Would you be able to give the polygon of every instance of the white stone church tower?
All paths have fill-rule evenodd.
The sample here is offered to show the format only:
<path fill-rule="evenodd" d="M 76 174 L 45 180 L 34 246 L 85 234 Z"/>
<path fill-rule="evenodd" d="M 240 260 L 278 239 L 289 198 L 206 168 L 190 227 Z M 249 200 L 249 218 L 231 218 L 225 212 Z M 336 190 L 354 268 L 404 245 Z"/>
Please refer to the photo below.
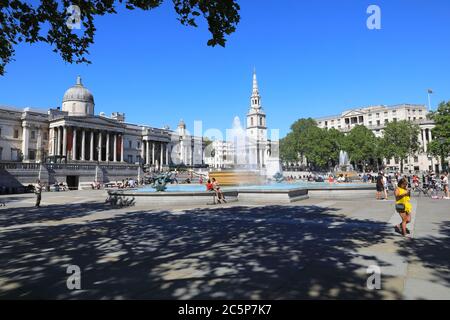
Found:
<path fill-rule="evenodd" d="M 247 116 L 247 121 L 246 132 L 248 140 L 249 158 L 249 163 L 256 168 L 264 168 L 270 152 L 267 137 L 266 115 L 261 104 L 261 97 L 259 92 L 256 74 L 254 70 L 253 77 L 253 86 L 251 100 L 251 106 Z"/>

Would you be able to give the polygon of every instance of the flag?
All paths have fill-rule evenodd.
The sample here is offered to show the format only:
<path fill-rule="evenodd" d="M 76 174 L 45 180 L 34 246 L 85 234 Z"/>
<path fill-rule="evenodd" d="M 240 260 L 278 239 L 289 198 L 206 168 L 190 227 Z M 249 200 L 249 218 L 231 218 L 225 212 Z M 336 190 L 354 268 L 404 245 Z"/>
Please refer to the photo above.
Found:
<path fill-rule="evenodd" d="M 433 94 L 433 93 L 432 89 L 428 89 L 428 94 Z"/>

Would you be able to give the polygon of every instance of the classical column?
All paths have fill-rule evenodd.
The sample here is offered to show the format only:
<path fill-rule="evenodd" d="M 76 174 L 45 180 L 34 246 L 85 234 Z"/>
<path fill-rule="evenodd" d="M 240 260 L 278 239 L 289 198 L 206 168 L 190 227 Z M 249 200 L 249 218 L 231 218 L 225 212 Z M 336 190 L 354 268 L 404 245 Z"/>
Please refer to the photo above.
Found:
<path fill-rule="evenodd" d="M 432 141 L 432 135 L 431 128 L 429 128 L 428 131 L 428 142 L 431 143 Z"/>
<path fill-rule="evenodd" d="M 22 144 L 22 150 L 23 160 L 28 160 L 28 156 L 29 140 L 29 129 L 28 125 L 25 124 L 23 127 Z"/>
<path fill-rule="evenodd" d="M 124 162 L 124 141 L 125 143 L 124 139 L 124 135 L 122 133 L 121 138 L 121 152 L 120 150 L 121 156 L 121 160 L 119 161 Z"/>
<path fill-rule="evenodd" d="M 56 147 L 55 149 L 56 143 L 56 132 L 55 128 L 52 128 L 50 129 L 51 133 L 51 144 L 50 155 L 52 156 L 56 155 Z"/>
<path fill-rule="evenodd" d="M 86 142 L 85 135 L 85 131 L 86 130 L 82 129 L 82 134 L 81 151 L 81 159 L 79 160 L 84 161 L 86 160 L 85 155 L 85 149 L 86 145 L 85 147 Z"/>
<path fill-rule="evenodd" d="M 109 146 L 110 142 L 109 132 L 106 132 L 106 161 L 108 162 L 110 159 L 110 150 Z"/>
<path fill-rule="evenodd" d="M 98 146 L 98 161 L 102 161 L 102 132 L 100 131 L 99 130 Z"/>
<path fill-rule="evenodd" d="M 152 142 L 152 165 L 155 165 L 155 144 L 156 143 Z"/>
<path fill-rule="evenodd" d="M 160 144 L 160 158 L 159 165 L 161 169 L 164 163 L 163 162 L 164 158 L 163 160 L 164 155 L 163 150 L 164 152 L 164 145 L 161 141 Z"/>
<path fill-rule="evenodd" d="M 425 154 L 427 151 L 427 145 L 426 136 L 426 132 L 425 130 L 427 129 L 423 129 L 422 131 L 421 129 L 421 133 L 422 139 L 423 147 Z"/>
<path fill-rule="evenodd" d="M 113 153 L 113 161 L 116 162 L 117 162 L 117 135 L 118 134 L 114 133 L 114 140 L 113 144 L 114 148 Z"/>
<path fill-rule="evenodd" d="M 141 163 L 144 164 L 145 154 L 145 142 L 143 139 L 141 142 Z"/>
<path fill-rule="evenodd" d="M 35 161 L 41 161 L 42 159 L 42 131 L 40 127 L 38 127 L 37 130 L 37 134 L 36 151 L 36 156 Z"/>
<path fill-rule="evenodd" d="M 61 156 L 63 155 L 63 151 L 62 147 L 63 143 L 63 129 L 62 127 L 58 127 L 58 134 L 59 132 L 58 141 L 58 155 Z"/>
<path fill-rule="evenodd" d="M 170 165 L 169 160 L 169 144 L 166 144 L 166 163 L 165 161 L 166 166 L 169 166 Z"/>
<path fill-rule="evenodd" d="M 62 151 L 63 156 L 67 156 L 67 128 L 65 125 L 63 128 L 63 153 Z"/>
<path fill-rule="evenodd" d="M 77 136 L 77 131 L 75 127 L 73 127 L 72 148 L 72 160 L 77 160 L 76 148 Z"/>
<path fill-rule="evenodd" d="M 90 131 L 90 161 L 94 161 L 94 131 Z"/>
<path fill-rule="evenodd" d="M 146 152 L 147 150 L 146 154 L 147 152 L 146 159 L 146 164 L 149 165 L 150 165 L 150 141 L 146 141 L 146 149 L 147 147 Z"/>

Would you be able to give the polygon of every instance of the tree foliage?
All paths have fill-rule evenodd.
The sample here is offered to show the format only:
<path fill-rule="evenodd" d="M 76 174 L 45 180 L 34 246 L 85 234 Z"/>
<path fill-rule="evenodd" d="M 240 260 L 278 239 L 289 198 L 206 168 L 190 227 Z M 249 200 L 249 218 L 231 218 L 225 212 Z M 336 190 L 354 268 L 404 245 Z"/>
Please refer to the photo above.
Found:
<path fill-rule="evenodd" d="M 420 131 L 418 126 L 408 121 L 404 120 L 403 121 L 391 122 L 386 125 L 383 136 L 383 146 L 386 157 L 400 160 L 401 170 L 403 172 L 403 162 L 408 156 L 412 155 L 418 151 L 420 146 L 418 136 Z"/>
<path fill-rule="evenodd" d="M 94 22 L 94 17 L 109 14 L 116 14 L 118 5 L 124 5 L 127 10 L 139 9 L 147 11 L 159 7 L 165 0 L 78 0 L 74 1 L 66 0 L 41 0 L 38 5 L 33 5 L 21 0 L 0 0 L 0 75 L 4 75 L 6 66 L 13 58 L 16 46 L 21 43 L 35 43 L 40 42 L 47 43 L 52 46 L 53 51 L 59 53 L 65 62 L 72 63 L 91 63 L 86 57 L 89 53 L 89 46 L 93 43 L 96 29 Z M 239 12 L 240 8 L 235 0 L 172 0 L 178 19 L 183 25 L 197 27 L 197 18 L 202 17 L 208 22 L 208 29 L 213 37 L 206 42 L 210 46 L 225 46 L 226 41 L 225 36 L 234 32 L 240 19 Z M 80 9 L 80 16 L 81 30 L 72 29 L 67 23 L 73 14 L 67 10 L 72 4 L 77 5 Z"/>
<path fill-rule="evenodd" d="M 435 127 L 433 128 L 432 133 L 434 138 L 429 146 L 429 150 L 432 155 L 441 157 L 441 162 L 445 168 L 445 158 L 450 155 L 450 101 L 448 102 L 441 102 L 436 112 L 433 112 L 431 116 L 435 123 Z"/>
<path fill-rule="evenodd" d="M 344 148 L 348 153 L 351 160 L 356 163 L 362 163 L 364 168 L 370 160 L 377 158 L 376 150 L 376 138 L 374 134 L 371 130 L 366 127 L 362 125 L 357 125 L 351 130 L 345 138 L 344 143 Z"/>

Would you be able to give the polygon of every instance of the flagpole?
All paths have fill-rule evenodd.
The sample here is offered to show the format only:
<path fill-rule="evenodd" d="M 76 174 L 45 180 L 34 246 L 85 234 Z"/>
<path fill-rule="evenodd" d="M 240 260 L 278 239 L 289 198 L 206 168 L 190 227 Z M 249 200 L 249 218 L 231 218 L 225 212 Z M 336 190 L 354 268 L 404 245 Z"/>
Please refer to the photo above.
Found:
<path fill-rule="evenodd" d="M 429 112 L 433 111 L 431 109 L 431 101 L 430 94 L 432 94 L 432 90 L 429 89 L 428 92 L 428 102 Z"/>

